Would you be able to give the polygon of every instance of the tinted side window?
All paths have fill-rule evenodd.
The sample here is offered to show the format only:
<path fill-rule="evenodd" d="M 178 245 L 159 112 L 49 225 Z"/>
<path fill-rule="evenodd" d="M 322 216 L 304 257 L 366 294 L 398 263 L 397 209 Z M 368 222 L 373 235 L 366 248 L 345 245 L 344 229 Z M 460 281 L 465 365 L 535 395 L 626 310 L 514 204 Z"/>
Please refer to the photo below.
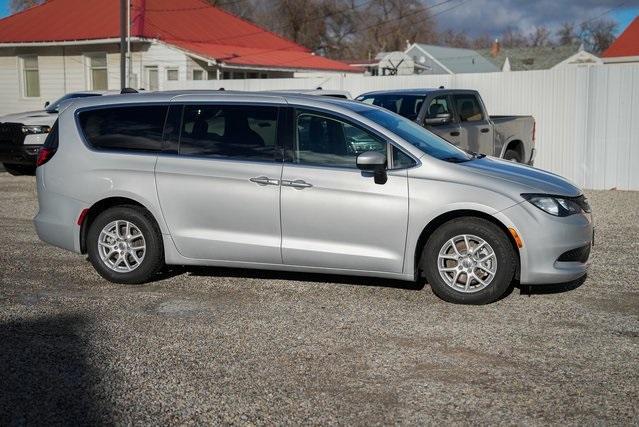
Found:
<path fill-rule="evenodd" d="M 47 136 L 43 145 L 45 148 L 56 149 L 58 148 L 59 143 L 59 139 L 58 120 L 56 120 Z"/>
<path fill-rule="evenodd" d="M 359 154 L 368 151 L 374 151 L 386 154 L 386 141 L 360 128 L 339 120 L 329 118 L 314 114 L 302 113 L 297 116 L 297 125 L 296 151 L 295 162 L 302 164 L 309 164 L 336 167 L 343 167 L 356 168 L 356 159 Z"/>
<path fill-rule="evenodd" d="M 455 106 L 461 122 L 468 122 L 481 121 L 484 119 L 481 108 L 476 96 L 472 94 L 462 94 L 458 95 L 454 95 Z"/>
<path fill-rule="evenodd" d="M 417 95 L 381 94 L 383 95 L 375 95 L 360 97 L 359 100 L 365 103 L 380 106 L 411 120 L 416 120 L 426 96 Z"/>
<path fill-rule="evenodd" d="M 440 96 L 435 98 L 430 102 L 426 115 L 427 118 L 436 118 L 438 114 L 443 114 L 450 113 L 450 110 L 448 102 L 448 96 Z"/>
<path fill-rule="evenodd" d="M 393 169 L 403 169 L 411 167 L 417 163 L 412 158 L 397 147 L 393 146 L 392 152 L 393 160 Z"/>
<path fill-rule="evenodd" d="M 277 107 L 212 105 L 186 105 L 184 110 L 179 149 L 181 155 L 224 158 L 273 161 L 275 157 L 277 134 L 277 117 L 278 111 Z"/>
<path fill-rule="evenodd" d="M 112 107 L 84 111 L 79 114 L 80 126 L 88 143 L 94 148 L 108 150 L 161 151 L 163 127 L 168 106 L 138 105 L 140 106 Z"/>

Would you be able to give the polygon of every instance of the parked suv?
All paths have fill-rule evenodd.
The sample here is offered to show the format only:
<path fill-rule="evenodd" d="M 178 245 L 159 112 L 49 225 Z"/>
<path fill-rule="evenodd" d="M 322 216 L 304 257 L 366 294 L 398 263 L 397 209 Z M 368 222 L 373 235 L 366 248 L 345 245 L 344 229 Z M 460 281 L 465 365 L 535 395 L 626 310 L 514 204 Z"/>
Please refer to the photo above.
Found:
<path fill-rule="evenodd" d="M 523 284 L 544 284 L 574 280 L 585 275 L 593 231 L 590 209 L 580 189 L 558 176 L 526 166 L 464 152 L 407 119 L 374 105 L 314 96 L 218 92 L 204 93 L 161 93 L 76 100 L 62 112 L 39 155 L 37 173 L 39 211 L 34 221 L 39 237 L 46 242 L 79 253 L 86 253 L 98 273 L 113 283 L 140 283 L 153 279 L 164 264 L 221 266 L 371 276 L 413 281 L 424 275 L 437 295 L 450 302 L 478 304 L 494 301 L 504 294 L 515 277 Z"/>

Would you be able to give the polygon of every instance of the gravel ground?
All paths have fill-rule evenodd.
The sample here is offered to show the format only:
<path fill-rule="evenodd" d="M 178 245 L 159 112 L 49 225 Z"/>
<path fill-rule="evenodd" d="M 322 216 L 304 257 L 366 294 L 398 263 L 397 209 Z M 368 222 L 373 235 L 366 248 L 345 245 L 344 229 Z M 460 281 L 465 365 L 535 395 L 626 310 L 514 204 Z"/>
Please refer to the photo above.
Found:
<path fill-rule="evenodd" d="M 147 424 L 433 424 L 441 422 L 463 424 L 639 424 L 639 255 L 639 192 L 588 192 L 597 217 L 597 239 L 589 278 L 580 286 L 539 288 L 530 295 L 517 289 L 498 303 L 477 308 L 443 303 L 429 289 L 386 280 L 220 269 L 177 270 L 166 279 L 143 286 L 113 285 L 101 279 L 83 257 L 45 245 L 37 239 L 31 221 L 37 208 L 33 178 L 0 174 L 0 424 L 142 423 Z"/>

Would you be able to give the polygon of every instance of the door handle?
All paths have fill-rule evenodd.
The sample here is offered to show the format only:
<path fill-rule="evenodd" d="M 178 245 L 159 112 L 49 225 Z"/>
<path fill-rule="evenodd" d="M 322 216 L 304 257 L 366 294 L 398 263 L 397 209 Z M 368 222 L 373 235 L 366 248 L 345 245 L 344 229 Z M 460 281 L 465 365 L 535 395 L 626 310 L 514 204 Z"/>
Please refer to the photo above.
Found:
<path fill-rule="evenodd" d="M 490 129 L 488 128 L 483 128 L 479 131 L 483 133 L 488 133 Z"/>
<path fill-rule="evenodd" d="M 460 134 L 460 132 L 458 131 L 454 131 L 450 132 L 450 135 L 453 136 L 459 136 Z"/>
<path fill-rule="evenodd" d="M 265 176 L 261 176 L 259 177 L 249 178 L 250 181 L 262 186 L 269 185 L 279 185 L 279 180 L 275 179 L 271 179 Z"/>
<path fill-rule="evenodd" d="M 312 187 L 312 184 L 308 183 L 303 180 L 292 180 L 294 181 L 288 180 L 282 180 L 282 186 L 286 186 L 295 188 L 296 189 L 302 189 Z"/>

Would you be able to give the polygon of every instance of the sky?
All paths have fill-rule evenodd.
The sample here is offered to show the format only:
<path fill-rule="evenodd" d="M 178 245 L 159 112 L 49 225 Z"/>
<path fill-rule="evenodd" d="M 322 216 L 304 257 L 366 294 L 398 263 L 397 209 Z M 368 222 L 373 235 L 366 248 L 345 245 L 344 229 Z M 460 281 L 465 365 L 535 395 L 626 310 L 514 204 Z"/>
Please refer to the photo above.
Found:
<path fill-rule="evenodd" d="M 538 26 L 545 26 L 553 31 L 557 29 L 565 22 L 574 22 L 579 23 L 601 17 L 617 21 L 617 34 L 623 31 L 628 25 L 639 13 L 639 0 L 485 0 L 455 0 L 431 9 L 434 14 L 446 9 L 450 9 L 435 16 L 439 26 L 445 28 L 462 29 L 474 36 L 485 34 L 492 36 L 497 36 L 510 26 L 529 34 Z M 442 2 L 434 0 L 426 0 L 426 4 L 437 4 Z"/>
<path fill-rule="evenodd" d="M 555 31 L 564 22 L 570 21 L 581 22 L 602 16 L 615 20 L 618 24 L 617 29 L 617 35 L 624 30 L 634 17 L 639 16 L 639 0 L 482 0 L 450 0 L 446 3 L 439 0 L 424 0 L 425 5 L 433 5 L 444 3 L 431 9 L 440 28 L 447 29 L 464 30 L 474 36 L 485 34 L 492 36 L 497 36 L 510 26 L 527 33 L 532 32 L 538 26 L 544 25 Z M 9 12 L 9 0 L 0 0 L 0 17 L 8 16 Z"/>

